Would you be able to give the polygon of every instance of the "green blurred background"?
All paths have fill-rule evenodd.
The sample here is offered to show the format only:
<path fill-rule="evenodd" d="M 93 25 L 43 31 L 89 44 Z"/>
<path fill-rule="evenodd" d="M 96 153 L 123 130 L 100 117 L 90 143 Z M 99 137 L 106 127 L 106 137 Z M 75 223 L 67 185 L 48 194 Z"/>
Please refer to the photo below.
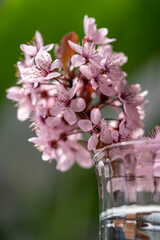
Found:
<path fill-rule="evenodd" d="M 34 149 L 32 144 L 27 142 L 27 139 L 33 135 L 28 128 L 29 123 L 18 122 L 16 118 L 16 110 L 11 102 L 5 99 L 5 89 L 15 84 L 15 72 L 14 65 L 20 56 L 19 44 L 27 42 L 32 39 L 36 30 L 39 30 L 43 35 L 45 43 L 58 43 L 64 34 L 71 31 L 77 32 L 82 39 L 83 33 L 83 26 L 82 24 L 84 15 L 95 17 L 99 27 L 107 27 L 109 30 L 109 37 L 115 37 L 118 41 L 114 43 L 114 50 L 123 52 L 129 57 L 129 61 L 123 69 L 128 73 L 128 79 L 129 83 L 141 83 L 143 90 L 147 89 L 151 92 L 148 96 L 150 103 L 146 109 L 146 129 L 151 130 L 156 124 L 160 124 L 159 104 L 160 100 L 160 10 L 160 1 L 140 0 L 82 0 L 78 2 L 71 0 L 66 1 L 44 0 L 46 1 L 32 0 L 0 0 L 0 7 L 0 114 L 0 240 L 7 240 L 89 240 L 98 240 L 98 197 L 95 173 L 94 169 L 85 170 L 75 166 L 69 171 L 65 173 L 61 173 L 55 170 L 55 162 L 50 163 L 41 161 L 41 154 Z"/>

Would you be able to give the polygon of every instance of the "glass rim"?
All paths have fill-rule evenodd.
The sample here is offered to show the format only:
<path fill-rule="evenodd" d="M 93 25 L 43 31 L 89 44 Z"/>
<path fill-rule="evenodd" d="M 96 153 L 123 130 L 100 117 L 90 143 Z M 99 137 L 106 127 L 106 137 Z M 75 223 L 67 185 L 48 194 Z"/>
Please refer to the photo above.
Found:
<path fill-rule="evenodd" d="M 94 156 L 93 159 L 97 159 L 95 158 L 101 153 L 107 149 L 112 149 L 118 147 L 124 146 L 128 146 L 142 144 L 152 144 L 159 143 L 160 145 L 160 140 L 156 139 L 137 139 L 133 140 L 121 142 L 110 144 L 100 149 L 95 150 Z"/>

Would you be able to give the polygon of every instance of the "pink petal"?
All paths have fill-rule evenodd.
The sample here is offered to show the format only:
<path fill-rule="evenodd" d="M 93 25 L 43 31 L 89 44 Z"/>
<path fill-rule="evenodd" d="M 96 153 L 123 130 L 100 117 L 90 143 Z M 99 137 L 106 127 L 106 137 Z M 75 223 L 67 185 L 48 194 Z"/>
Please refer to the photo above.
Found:
<path fill-rule="evenodd" d="M 37 99 L 37 94 L 34 88 L 32 88 L 31 91 L 31 101 L 34 106 L 36 105 Z"/>
<path fill-rule="evenodd" d="M 121 66 L 127 62 L 128 61 L 128 57 L 126 56 L 122 53 L 115 53 L 114 56 L 114 64 L 120 66 Z"/>
<path fill-rule="evenodd" d="M 88 31 L 87 29 L 88 33 L 87 31 L 87 38 L 88 36 L 90 40 L 91 39 L 93 42 L 93 37 L 96 31 L 95 19 L 93 18 L 89 18 Z"/>
<path fill-rule="evenodd" d="M 28 118 L 30 114 L 32 109 L 31 110 L 31 106 L 29 102 L 23 102 L 25 103 L 21 103 L 17 111 L 17 117 L 19 121 L 24 121 Z"/>
<path fill-rule="evenodd" d="M 85 35 L 87 35 L 88 25 L 88 16 L 86 15 L 85 14 L 83 22 L 84 30 Z"/>
<path fill-rule="evenodd" d="M 78 125 L 84 132 L 88 132 L 92 130 L 92 124 L 90 120 L 80 120 L 78 123 Z"/>
<path fill-rule="evenodd" d="M 38 113 L 42 118 L 46 118 L 47 112 L 47 108 L 46 108 L 42 105 L 41 104 L 38 108 Z"/>
<path fill-rule="evenodd" d="M 100 28 L 102 29 L 97 30 L 93 37 L 93 40 L 95 44 L 105 44 L 106 37 L 105 37 L 108 33 L 108 29 L 104 28 Z"/>
<path fill-rule="evenodd" d="M 82 54 L 82 47 L 81 46 L 77 44 L 72 42 L 72 41 L 69 40 L 68 42 L 70 46 L 74 51 L 80 53 L 78 54 Z"/>
<path fill-rule="evenodd" d="M 84 110 L 86 106 L 85 100 L 82 98 L 77 98 L 72 100 L 70 105 L 71 109 L 75 110 L 73 111 L 76 112 L 80 112 Z"/>
<path fill-rule="evenodd" d="M 100 136 L 100 140 L 105 143 L 109 143 L 108 144 L 113 142 L 113 140 L 111 135 L 111 131 L 109 131 L 107 123 L 103 118 L 101 121 L 101 129 Z"/>
<path fill-rule="evenodd" d="M 69 90 L 69 96 L 71 100 L 73 98 L 77 91 L 77 84 L 72 85 L 74 86 Z"/>
<path fill-rule="evenodd" d="M 58 59 L 56 59 L 51 65 L 51 69 L 50 67 L 51 70 L 56 69 L 56 68 L 60 70 L 62 68 L 62 64 L 60 60 Z"/>
<path fill-rule="evenodd" d="M 47 161 L 51 159 L 51 149 L 47 147 L 46 147 L 43 152 L 42 159 L 45 161 Z"/>
<path fill-rule="evenodd" d="M 82 74 L 88 79 L 91 79 L 92 77 L 92 73 L 90 69 L 87 65 L 84 65 L 79 68 L 79 69 Z"/>
<path fill-rule="evenodd" d="M 76 151 L 75 154 L 76 160 L 77 162 L 81 167 L 88 168 L 92 167 L 93 163 L 91 159 L 90 153 L 85 149 L 82 147 L 80 145 L 78 150 L 80 151 Z"/>
<path fill-rule="evenodd" d="M 45 46 L 40 49 L 44 51 L 48 51 L 52 50 L 53 46 L 54 48 L 54 44 L 49 44 Z"/>
<path fill-rule="evenodd" d="M 91 59 L 90 57 L 90 61 L 93 65 L 93 66 L 92 68 L 92 64 L 91 67 L 92 72 L 93 70 L 93 67 L 94 67 L 99 68 L 99 73 L 101 71 L 100 64 L 102 60 L 102 56 L 99 54 L 94 54 L 96 55 L 92 55 Z"/>
<path fill-rule="evenodd" d="M 105 44 L 108 44 L 115 41 L 117 40 L 115 38 L 109 39 L 111 38 L 106 37 L 105 42 Z"/>
<path fill-rule="evenodd" d="M 125 128 L 125 119 L 123 119 L 119 125 L 119 133 L 122 134 L 124 132 Z"/>
<path fill-rule="evenodd" d="M 88 142 L 88 150 L 91 151 L 95 148 L 96 148 L 96 147 L 98 143 L 98 139 L 96 134 L 93 134 L 90 138 Z"/>
<path fill-rule="evenodd" d="M 63 84 L 58 84 L 56 87 L 57 91 L 61 93 L 60 94 L 62 93 L 66 95 L 68 94 L 68 89 L 67 91 Z"/>
<path fill-rule="evenodd" d="M 104 60 L 101 60 L 100 65 L 101 68 L 104 69 L 105 69 L 106 59 L 102 59 Z M 106 49 L 106 51 L 107 51 L 107 50 Z"/>
<path fill-rule="evenodd" d="M 41 33 L 38 31 L 36 31 L 35 36 L 36 41 L 38 50 L 40 50 L 43 46 L 43 39 Z"/>
<path fill-rule="evenodd" d="M 46 125 L 53 128 L 54 127 L 59 125 L 61 121 L 61 118 L 55 117 L 48 117 L 45 121 Z"/>
<path fill-rule="evenodd" d="M 49 73 L 45 78 L 47 80 L 53 79 L 61 75 L 61 73 L 57 72 L 51 72 L 53 73 Z"/>
<path fill-rule="evenodd" d="M 113 87 L 108 86 L 106 83 L 100 83 L 100 91 L 106 96 L 111 96 L 115 95 L 115 91 L 114 91 Z"/>
<path fill-rule="evenodd" d="M 64 117 L 67 122 L 71 125 L 72 125 L 77 121 L 77 117 L 75 113 L 71 108 L 67 108 L 64 113 Z"/>
<path fill-rule="evenodd" d="M 103 37 L 107 35 L 108 33 L 108 29 L 106 28 L 100 28 L 98 31 L 100 35 L 104 36 Z"/>
<path fill-rule="evenodd" d="M 144 124 L 141 120 L 140 118 L 140 114 L 137 108 L 131 105 L 125 104 L 123 105 L 124 111 L 126 114 L 128 118 L 128 126 L 133 129 L 142 128 L 144 128 Z"/>
<path fill-rule="evenodd" d="M 56 104 L 54 105 L 50 108 L 50 111 L 49 111 L 52 116 L 54 116 L 58 114 L 62 113 L 63 109 L 64 111 L 64 106 Z"/>
<path fill-rule="evenodd" d="M 101 132 L 100 135 L 100 140 L 105 143 L 109 144 L 113 142 L 113 140 L 111 136 L 111 133 L 108 131 L 104 132 Z"/>
<path fill-rule="evenodd" d="M 35 56 L 37 51 L 36 47 L 34 46 L 22 44 L 21 43 L 20 47 L 22 51 L 26 54 L 31 56 Z"/>
<path fill-rule="evenodd" d="M 83 21 L 85 35 L 91 40 L 92 40 L 92 36 L 93 36 L 96 30 L 95 19 L 93 18 L 88 18 L 88 16 L 85 16 L 84 19 L 84 23 Z"/>
<path fill-rule="evenodd" d="M 34 138 L 29 138 L 28 140 L 29 142 L 33 142 L 36 146 L 45 146 L 46 142 L 46 140 L 36 137 L 32 137 Z"/>
<path fill-rule="evenodd" d="M 32 78 L 36 78 L 40 76 L 40 72 L 39 71 L 33 63 L 31 66 L 25 67 L 19 62 L 18 62 L 17 66 L 20 73 L 22 79 L 25 80 L 29 80 L 31 79 L 32 81 Z"/>
<path fill-rule="evenodd" d="M 11 100 L 18 101 L 20 101 L 24 96 L 22 94 L 22 88 L 18 87 L 12 87 L 8 89 L 7 90 L 7 98 Z"/>
<path fill-rule="evenodd" d="M 106 45 L 103 49 L 102 51 L 103 55 L 104 56 L 105 56 L 104 60 L 105 62 L 108 58 L 109 57 L 112 55 L 113 49 L 112 51 L 113 47 L 110 45 Z"/>
<path fill-rule="evenodd" d="M 60 171 L 64 172 L 70 169 L 71 167 L 74 163 L 74 157 L 75 159 L 73 152 L 66 148 L 67 149 L 63 149 L 63 153 L 62 151 L 57 161 L 57 164 L 56 169 L 60 170 Z"/>
<path fill-rule="evenodd" d="M 51 55 L 47 52 L 45 51 L 40 50 L 37 54 L 35 58 L 35 62 L 37 66 L 37 67 L 41 69 L 42 68 L 46 70 L 48 70 L 49 67 L 52 61 Z"/>
<path fill-rule="evenodd" d="M 91 120 L 94 124 L 98 124 L 100 122 L 101 118 L 101 113 L 99 109 L 98 108 L 94 108 L 93 110 L 92 108 L 91 115 Z"/>
<path fill-rule="evenodd" d="M 97 67 L 97 65 L 98 63 L 93 62 L 90 66 L 91 71 L 92 73 L 92 77 L 95 78 L 98 76 L 99 76 L 100 72 L 101 72 L 101 68 Z M 100 56 L 98 55 L 99 56 L 94 56 L 94 61 L 98 61 L 99 63 L 99 60 Z"/>
<path fill-rule="evenodd" d="M 111 134 L 111 136 L 115 142 L 119 142 L 118 141 L 119 134 L 118 131 L 114 130 L 113 131 Z"/>
<path fill-rule="evenodd" d="M 71 59 L 71 64 L 72 62 L 73 67 L 78 67 L 84 64 L 86 60 L 85 59 L 83 56 L 79 55 L 75 54 L 77 55 L 73 55 Z"/>

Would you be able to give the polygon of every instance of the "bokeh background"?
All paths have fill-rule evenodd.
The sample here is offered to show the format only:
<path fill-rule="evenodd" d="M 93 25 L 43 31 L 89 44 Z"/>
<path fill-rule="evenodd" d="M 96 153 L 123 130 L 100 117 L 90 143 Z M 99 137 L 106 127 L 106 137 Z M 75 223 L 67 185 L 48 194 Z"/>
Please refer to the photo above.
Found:
<path fill-rule="evenodd" d="M 83 0 L 79 1 L 71 0 L 47 0 L 43 1 L 35 0 L 0 0 L 0 240 L 86 240 L 90 239 L 94 240 L 98 240 L 98 199 L 96 178 L 94 169 L 86 170 L 82 169 L 75 165 L 71 170 L 65 173 L 61 173 L 55 170 L 55 162 L 50 163 L 41 161 L 41 154 L 34 149 L 32 144 L 26 140 L 33 135 L 28 129 L 29 123 L 18 122 L 16 118 L 16 110 L 13 106 L 14 104 L 5 99 L 5 89 L 15 84 L 16 79 L 14 65 L 20 56 L 19 44 L 27 42 L 32 39 L 36 30 L 40 31 L 44 37 L 45 44 L 59 42 L 63 35 L 70 31 L 74 31 L 78 33 L 81 39 L 83 35 L 83 27 L 82 22 L 85 14 L 96 18 L 99 27 L 107 27 L 109 30 L 109 37 L 115 37 L 118 41 L 114 43 L 114 50 L 123 52 L 128 56 L 129 60 L 124 69 L 128 74 L 128 79 L 129 83 L 140 83 L 143 90 L 148 89 L 150 93 L 148 96 L 150 103 L 146 109 L 146 130 L 151 130 L 156 124 L 160 124 L 160 109 L 159 109 L 160 97 L 160 1 L 140 0 Z"/>

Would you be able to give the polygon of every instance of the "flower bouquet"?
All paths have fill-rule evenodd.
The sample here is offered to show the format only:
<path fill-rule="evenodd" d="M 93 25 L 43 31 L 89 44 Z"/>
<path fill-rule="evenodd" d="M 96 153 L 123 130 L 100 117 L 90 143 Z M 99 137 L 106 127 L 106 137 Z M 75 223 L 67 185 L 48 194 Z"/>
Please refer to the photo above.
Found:
<path fill-rule="evenodd" d="M 29 139 L 42 154 L 42 160 L 47 161 L 57 161 L 57 170 L 66 171 L 76 162 L 83 168 L 90 168 L 94 163 L 97 170 L 100 200 L 101 223 L 100 239 L 133 239 L 137 236 L 141 239 L 151 239 L 139 237 L 148 235 L 141 230 L 137 230 L 137 219 L 143 223 L 142 216 L 150 216 L 150 212 L 158 211 L 160 198 L 159 193 L 159 169 L 160 165 L 159 158 L 159 150 L 160 128 L 156 127 L 151 137 L 144 137 L 144 106 L 149 102 L 143 98 L 147 95 L 147 91 L 141 92 L 140 84 L 128 85 L 126 79 L 127 75 L 121 68 L 127 61 L 127 57 L 122 53 L 114 52 L 111 43 L 116 40 L 108 38 L 108 30 L 104 28 L 97 29 L 94 18 L 84 17 L 83 23 L 85 35 L 80 44 L 77 34 L 73 32 L 66 34 L 59 44 L 50 44 L 44 46 L 43 39 L 40 33 L 36 31 L 34 39 L 28 44 L 19 45 L 25 57 L 17 63 L 17 86 L 12 87 L 7 90 L 7 98 L 17 102 L 17 116 L 20 121 L 24 121 L 28 119 L 32 122 L 30 126 L 35 132 L 36 136 Z M 148 192 L 157 194 L 151 195 L 151 206 L 149 210 L 133 207 L 137 201 L 137 193 L 141 193 L 139 206 L 144 205 L 143 200 Z M 115 213 L 123 206 L 119 215 Z M 155 209 L 153 204 L 157 204 Z M 132 208 L 127 207 L 132 204 Z M 136 214 L 141 214 L 139 218 Z M 129 225 L 127 221 L 132 221 Z"/>

